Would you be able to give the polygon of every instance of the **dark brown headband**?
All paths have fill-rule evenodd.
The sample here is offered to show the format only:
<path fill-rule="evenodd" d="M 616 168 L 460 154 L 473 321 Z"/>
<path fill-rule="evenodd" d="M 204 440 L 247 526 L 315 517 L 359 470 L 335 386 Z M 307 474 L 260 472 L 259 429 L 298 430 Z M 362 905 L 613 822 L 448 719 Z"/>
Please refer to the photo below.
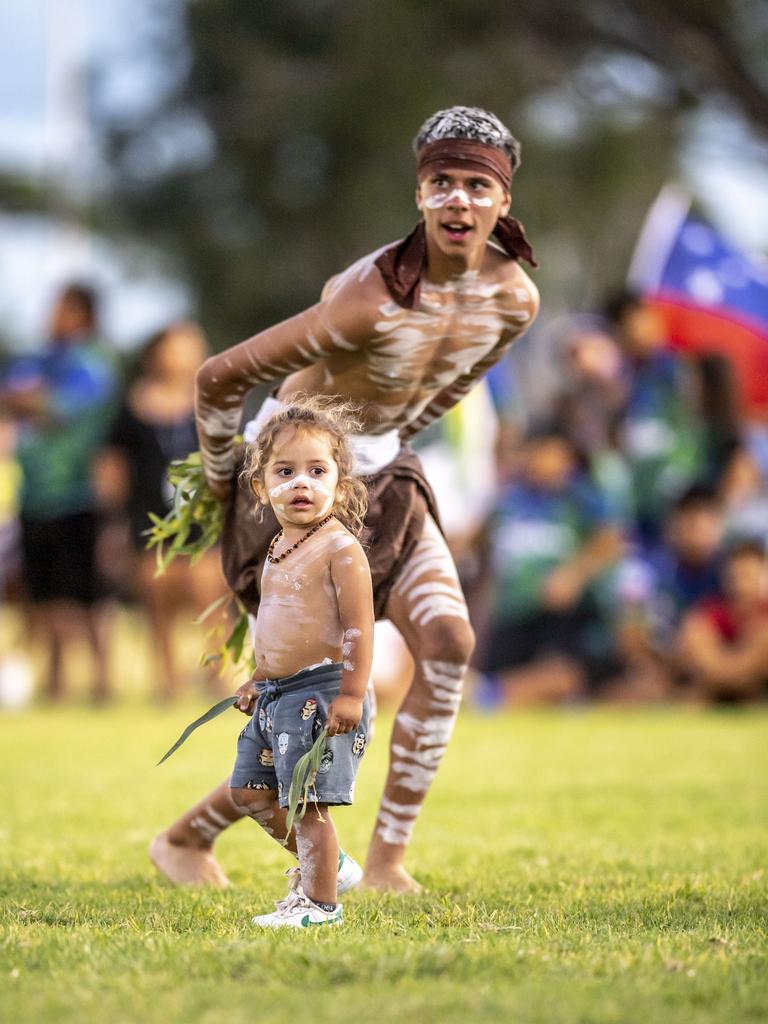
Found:
<path fill-rule="evenodd" d="M 449 138 L 436 140 L 422 147 L 417 154 L 417 172 L 420 176 L 423 170 L 446 170 L 451 167 L 460 167 L 492 175 L 506 191 L 511 191 L 512 169 L 510 157 L 503 151 L 493 146 L 466 139 Z"/>

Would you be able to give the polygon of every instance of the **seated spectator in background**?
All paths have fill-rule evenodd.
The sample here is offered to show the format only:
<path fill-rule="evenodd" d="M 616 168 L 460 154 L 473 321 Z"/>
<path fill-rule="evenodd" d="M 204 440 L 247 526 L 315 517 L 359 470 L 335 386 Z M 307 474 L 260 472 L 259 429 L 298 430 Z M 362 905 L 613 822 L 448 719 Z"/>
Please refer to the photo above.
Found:
<path fill-rule="evenodd" d="M 16 419 L 19 431 L 17 453 L 23 476 L 21 495 L 21 533 L 23 588 L 31 606 L 32 634 L 44 638 L 49 660 L 46 697 L 57 699 L 64 694 L 63 657 L 70 640 L 84 633 L 93 663 L 93 699 L 102 701 L 109 696 L 104 590 L 95 568 L 97 520 L 90 479 L 92 459 L 109 429 L 117 384 L 116 361 L 99 337 L 97 327 L 97 297 L 87 285 L 71 284 L 63 289 L 53 308 L 49 340 L 42 354 L 18 359 L 9 366 L 0 388 L 0 410 Z"/>
<path fill-rule="evenodd" d="M 556 428 L 548 427 L 529 433 L 519 455 L 514 453 L 513 474 L 501 493 L 488 527 L 493 592 L 491 624 L 482 665 L 484 672 L 497 680 L 500 699 L 507 703 L 529 704 L 555 702 L 576 696 L 605 671 L 605 627 L 590 586 L 617 560 L 621 549 L 621 534 L 600 492 L 580 468 L 579 457 L 570 439 Z"/>
<path fill-rule="evenodd" d="M 702 452 L 703 456 L 700 480 L 714 489 L 718 489 L 735 453 L 740 449 L 742 429 L 739 401 L 732 364 L 722 355 L 711 353 L 699 356 L 696 362 L 700 385 L 700 408 L 703 426 L 702 435 Z"/>
<path fill-rule="evenodd" d="M 18 520 L 21 471 L 15 456 L 17 431 L 14 421 L 7 417 L 0 415 L 0 601 L 6 599 L 16 583 L 19 571 L 19 524 Z"/>
<path fill-rule="evenodd" d="M 660 543 L 663 522 L 668 510 L 678 496 L 699 477 L 702 467 L 703 424 L 698 405 L 699 390 L 695 372 L 681 356 L 665 349 L 660 320 L 652 309 L 633 293 L 623 292 L 612 299 L 606 306 L 606 313 L 625 358 L 624 373 L 625 398 L 620 431 L 621 443 L 631 468 L 634 513 L 638 540 L 649 550 Z"/>
<path fill-rule="evenodd" d="M 196 373 L 209 353 L 202 331 L 192 323 L 177 323 L 163 329 L 150 339 L 139 356 L 139 372 L 127 391 L 106 446 L 94 466 L 94 483 L 101 503 L 106 509 L 124 511 L 129 529 L 131 553 L 129 560 L 130 587 L 146 606 L 158 664 L 157 695 L 169 699 L 179 692 L 181 681 L 172 628 L 180 613 L 186 613 L 190 620 L 226 592 L 217 551 L 211 550 L 193 566 L 186 557 L 175 559 L 163 574 L 156 577 L 156 555 L 146 550 L 146 530 L 150 527 L 149 512 L 163 517 L 170 508 L 174 493 L 165 475 L 170 461 L 184 458 L 198 447 L 194 413 L 194 385 Z"/>
<path fill-rule="evenodd" d="M 710 701 L 742 702 L 763 698 L 768 694 L 768 566 L 763 545 L 754 541 L 742 541 L 731 548 L 725 558 L 723 586 L 725 596 L 700 602 L 686 615 L 680 629 L 678 644 L 679 657 L 693 692 L 697 697 Z"/>
<path fill-rule="evenodd" d="M 618 632 L 620 650 L 627 663 L 627 673 L 615 696 L 627 699 L 647 699 L 673 695 L 677 671 L 674 648 L 676 634 L 682 617 L 699 601 L 718 596 L 721 589 L 721 554 L 724 532 L 724 517 L 721 501 L 710 488 L 695 485 L 679 498 L 668 515 L 664 529 L 665 546 L 657 548 L 651 556 L 636 555 L 625 559 L 618 573 L 618 603 L 620 608 Z"/>
<path fill-rule="evenodd" d="M 561 389 L 552 400 L 552 418 L 586 456 L 594 480 L 623 518 L 628 520 L 632 513 L 632 482 L 627 461 L 620 447 L 618 434 L 619 422 L 625 399 L 621 351 L 600 320 L 594 317 L 574 317 L 559 343 Z"/>
<path fill-rule="evenodd" d="M 757 539 L 768 545 L 768 482 L 751 444 L 746 443 L 735 450 L 722 477 L 721 487 L 726 519 L 726 533 L 729 539 Z"/>

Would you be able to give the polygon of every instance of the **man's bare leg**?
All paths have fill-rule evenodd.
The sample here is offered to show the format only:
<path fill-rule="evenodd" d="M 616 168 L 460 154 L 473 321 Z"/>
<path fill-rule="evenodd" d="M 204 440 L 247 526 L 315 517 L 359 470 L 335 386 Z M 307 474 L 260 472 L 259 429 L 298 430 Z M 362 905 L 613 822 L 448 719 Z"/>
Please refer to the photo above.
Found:
<path fill-rule="evenodd" d="M 386 615 L 402 634 L 415 661 L 414 678 L 395 719 L 390 748 L 390 768 L 366 862 L 362 886 L 380 890 L 412 892 L 421 888 L 404 868 L 404 858 L 415 822 L 451 736 L 461 701 L 463 680 L 474 645 L 474 636 L 453 560 L 442 536 L 432 520 L 428 519 L 420 542 L 393 589 Z"/>
<path fill-rule="evenodd" d="M 222 831 L 248 815 L 248 811 L 235 805 L 230 794 L 229 780 L 227 779 L 154 839 L 150 846 L 150 858 L 160 872 L 177 885 L 210 885 L 222 888 L 228 886 L 229 880 L 213 855 L 213 844 Z"/>

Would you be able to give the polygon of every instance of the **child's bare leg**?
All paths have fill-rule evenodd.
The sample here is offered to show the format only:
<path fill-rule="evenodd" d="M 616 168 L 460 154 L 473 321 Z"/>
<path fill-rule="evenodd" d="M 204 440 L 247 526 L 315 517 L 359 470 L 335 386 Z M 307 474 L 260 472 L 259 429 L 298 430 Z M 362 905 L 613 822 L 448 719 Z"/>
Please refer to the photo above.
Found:
<path fill-rule="evenodd" d="M 334 825 L 326 805 L 309 806 L 304 817 L 295 827 L 303 891 L 314 902 L 324 904 L 335 904 L 337 900 L 337 880 L 339 856 L 339 844 Z"/>
<path fill-rule="evenodd" d="M 168 829 L 155 837 L 150 846 L 150 858 L 160 872 L 175 884 L 188 885 L 211 885 L 224 888 L 230 883 L 212 853 L 213 842 L 226 828 L 247 816 L 247 812 L 236 806 L 230 795 L 229 779 L 227 779 L 173 823 Z"/>
<path fill-rule="evenodd" d="M 288 835 L 286 826 L 287 810 L 278 805 L 278 795 L 276 790 L 258 790 L 243 788 L 232 788 L 230 792 L 233 803 L 242 814 L 252 818 L 268 835 L 276 840 L 290 852 L 297 856 L 296 836 L 294 832 Z"/>

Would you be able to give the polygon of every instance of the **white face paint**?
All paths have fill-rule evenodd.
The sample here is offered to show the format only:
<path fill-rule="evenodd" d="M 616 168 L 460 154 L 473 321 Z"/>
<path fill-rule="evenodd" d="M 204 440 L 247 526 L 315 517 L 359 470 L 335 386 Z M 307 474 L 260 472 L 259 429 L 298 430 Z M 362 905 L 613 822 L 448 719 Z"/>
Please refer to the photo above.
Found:
<path fill-rule="evenodd" d="M 489 207 L 493 205 L 494 200 L 489 197 L 470 197 L 468 193 L 462 188 L 455 188 L 450 193 L 442 192 L 438 192 L 425 198 L 424 205 L 429 209 L 441 209 L 452 200 L 455 199 L 467 206 L 472 205 L 479 207 Z"/>
<path fill-rule="evenodd" d="M 286 492 L 296 488 L 303 484 L 310 490 L 328 497 L 331 493 L 318 479 L 310 477 L 305 474 L 299 474 L 272 488 L 269 492 L 270 498 L 276 498 Z"/>

